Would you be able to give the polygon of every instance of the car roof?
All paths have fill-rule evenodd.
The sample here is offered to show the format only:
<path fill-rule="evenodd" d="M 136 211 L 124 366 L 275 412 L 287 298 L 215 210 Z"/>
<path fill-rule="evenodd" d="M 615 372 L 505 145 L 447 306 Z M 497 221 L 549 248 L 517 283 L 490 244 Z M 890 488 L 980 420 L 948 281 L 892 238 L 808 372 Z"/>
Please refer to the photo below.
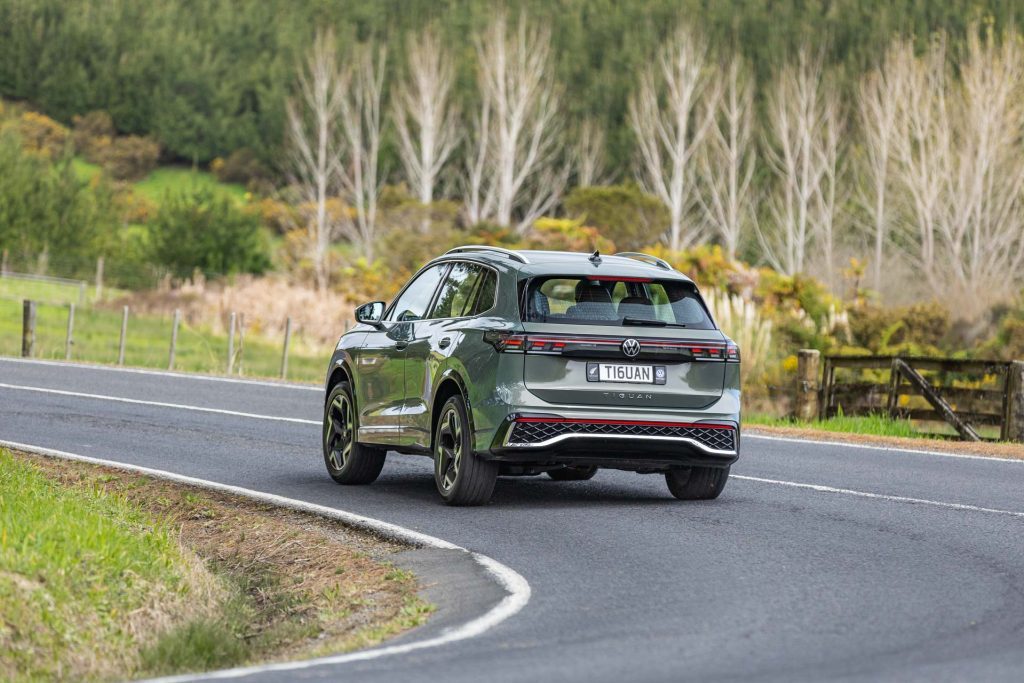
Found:
<path fill-rule="evenodd" d="M 690 278 L 675 270 L 656 265 L 656 257 L 640 254 L 636 255 L 652 260 L 651 262 L 628 256 L 612 255 L 601 255 L 598 263 L 590 260 L 592 253 L 563 251 L 490 249 L 483 247 L 465 247 L 445 254 L 445 259 L 471 257 L 516 270 L 527 276 L 566 275 L 600 275 L 682 280 L 690 282 Z M 522 263 L 516 256 L 522 257 Z"/>

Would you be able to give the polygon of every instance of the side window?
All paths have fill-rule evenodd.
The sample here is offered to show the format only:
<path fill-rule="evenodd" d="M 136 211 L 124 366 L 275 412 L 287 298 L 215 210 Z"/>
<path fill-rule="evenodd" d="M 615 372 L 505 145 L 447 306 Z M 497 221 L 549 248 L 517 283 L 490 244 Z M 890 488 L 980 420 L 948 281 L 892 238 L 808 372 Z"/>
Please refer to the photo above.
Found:
<path fill-rule="evenodd" d="M 471 310 L 465 315 L 479 315 L 493 308 L 496 302 L 497 276 L 492 270 L 484 268 L 482 272 L 476 291 Z"/>
<path fill-rule="evenodd" d="M 423 319 L 435 291 L 448 264 L 438 264 L 421 273 L 405 290 L 393 305 L 389 319 L 393 321 L 409 321 Z"/>
<path fill-rule="evenodd" d="M 465 315 L 479 278 L 484 268 L 478 265 L 464 262 L 457 262 L 450 270 L 433 309 L 430 315 L 431 318 L 451 318 Z"/>

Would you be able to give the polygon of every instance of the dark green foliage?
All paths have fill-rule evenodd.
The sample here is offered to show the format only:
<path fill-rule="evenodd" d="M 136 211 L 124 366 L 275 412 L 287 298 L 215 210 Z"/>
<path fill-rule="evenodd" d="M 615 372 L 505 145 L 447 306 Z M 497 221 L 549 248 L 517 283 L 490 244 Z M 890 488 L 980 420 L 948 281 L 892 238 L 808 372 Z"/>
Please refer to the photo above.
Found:
<path fill-rule="evenodd" d="M 20 267 L 19 259 L 27 254 L 37 258 L 41 253 L 63 264 L 63 274 L 70 276 L 91 274 L 96 258 L 115 240 L 118 227 L 111 189 L 102 183 L 91 183 L 79 180 L 67 158 L 52 164 L 43 154 L 24 151 L 17 135 L 8 132 L 0 135 L 0 247 L 7 250 L 13 263 Z"/>
<path fill-rule="evenodd" d="M 912 355 L 926 355 L 936 353 L 936 347 L 941 345 L 951 332 L 951 320 L 949 312 L 938 303 L 923 303 L 905 307 L 891 308 L 867 306 L 851 309 L 849 313 L 850 327 L 854 344 L 882 354 L 901 353 Z"/>
<path fill-rule="evenodd" d="M 153 260 L 158 265 L 166 268 L 176 277 L 189 277 L 197 269 L 208 277 L 241 273 L 262 273 L 270 267 L 268 238 L 257 214 L 240 208 L 230 199 L 216 195 L 208 190 L 197 189 L 169 197 L 162 205 L 155 219 L 150 225 L 150 240 Z"/>
<path fill-rule="evenodd" d="M 252 150 L 244 147 L 234 151 L 225 159 L 215 159 L 211 166 L 211 170 L 221 182 L 248 185 L 252 183 L 260 183 L 269 179 L 270 175 L 269 171 Z"/>
<path fill-rule="evenodd" d="M 220 0 L 211 3 L 179 0 L 0 0 L 0 96 L 33 101 L 62 122 L 98 108 L 110 112 L 118 132 L 153 136 L 172 156 L 201 164 L 247 146 L 266 164 L 274 166 L 284 129 L 284 100 L 293 82 L 295 66 L 318 26 L 335 26 L 343 44 L 369 40 L 387 41 L 389 77 L 396 75 L 404 60 L 402 35 L 436 20 L 457 61 L 456 97 L 466 106 L 476 99 L 471 36 L 494 15 L 493 0 L 368 0 L 356 2 L 323 2 L 319 0 Z M 514 14 L 522 9 L 552 32 L 555 50 L 555 73 L 566 92 L 562 108 L 570 118 L 592 116 L 607 128 L 610 169 L 621 177 L 632 156 L 631 135 L 625 116 L 628 95 L 636 82 L 636 73 L 677 22 L 688 21 L 707 33 L 715 49 L 740 49 L 753 65 L 757 82 L 763 84 L 782 61 L 804 42 L 823 46 L 825 57 L 846 85 L 867 66 L 876 61 L 894 32 L 912 35 L 923 44 L 934 31 L 946 29 L 957 43 L 971 20 L 992 17 L 998 30 L 1019 19 L 1020 0 L 714 0 L 565 0 L 557 3 L 539 0 L 509 0 L 503 4 Z"/>
<path fill-rule="evenodd" d="M 657 197 L 647 194 L 634 184 L 619 185 L 575 188 L 565 199 L 564 205 L 567 216 L 582 220 L 587 225 L 599 228 L 602 236 L 610 240 L 621 250 L 638 250 L 656 242 L 668 227 L 670 213 Z"/>

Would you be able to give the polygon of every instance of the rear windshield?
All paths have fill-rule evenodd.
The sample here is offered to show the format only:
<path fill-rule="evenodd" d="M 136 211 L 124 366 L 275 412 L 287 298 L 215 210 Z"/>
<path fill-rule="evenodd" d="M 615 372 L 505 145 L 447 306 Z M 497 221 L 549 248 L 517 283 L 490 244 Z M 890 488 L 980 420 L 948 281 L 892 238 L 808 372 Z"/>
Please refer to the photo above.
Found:
<path fill-rule="evenodd" d="M 584 277 L 556 277 L 532 279 L 528 288 L 525 321 L 565 324 L 594 325 L 638 325 L 642 324 L 682 326 L 694 329 L 716 329 L 691 283 L 682 281 L 588 276 Z"/>

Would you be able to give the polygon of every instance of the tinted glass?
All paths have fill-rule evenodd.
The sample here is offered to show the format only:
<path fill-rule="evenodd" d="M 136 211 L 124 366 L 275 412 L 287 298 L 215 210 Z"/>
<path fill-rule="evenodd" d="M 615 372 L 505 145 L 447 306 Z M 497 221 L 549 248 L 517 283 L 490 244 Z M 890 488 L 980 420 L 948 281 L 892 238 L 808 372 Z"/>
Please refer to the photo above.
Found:
<path fill-rule="evenodd" d="M 494 307 L 496 299 L 497 276 L 494 272 L 485 268 L 478 282 L 477 290 L 475 294 L 472 309 L 469 315 L 479 315 L 489 310 Z"/>
<path fill-rule="evenodd" d="M 410 284 L 396 301 L 388 319 L 398 321 L 418 320 L 424 318 L 427 309 L 447 264 L 439 264 L 423 272 Z"/>
<path fill-rule="evenodd" d="M 621 325 L 624 318 L 639 320 L 656 320 L 697 329 L 715 329 L 713 324 L 691 283 L 666 280 L 636 281 L 571 277 L 555 277 L 532 281 L 528 292 L 526 320 L 532 322 L 548 322 L 562 324 L 601 325 Z"/>
<path fill-rule="evenodd" d="M 466 315 L 480 276 L 484 269 L 481 265 L 459 262 L 453 265 L 443 285 L 434 308 L 431 314 L 430 318 L 445 318 L 460 317 Z"/>

